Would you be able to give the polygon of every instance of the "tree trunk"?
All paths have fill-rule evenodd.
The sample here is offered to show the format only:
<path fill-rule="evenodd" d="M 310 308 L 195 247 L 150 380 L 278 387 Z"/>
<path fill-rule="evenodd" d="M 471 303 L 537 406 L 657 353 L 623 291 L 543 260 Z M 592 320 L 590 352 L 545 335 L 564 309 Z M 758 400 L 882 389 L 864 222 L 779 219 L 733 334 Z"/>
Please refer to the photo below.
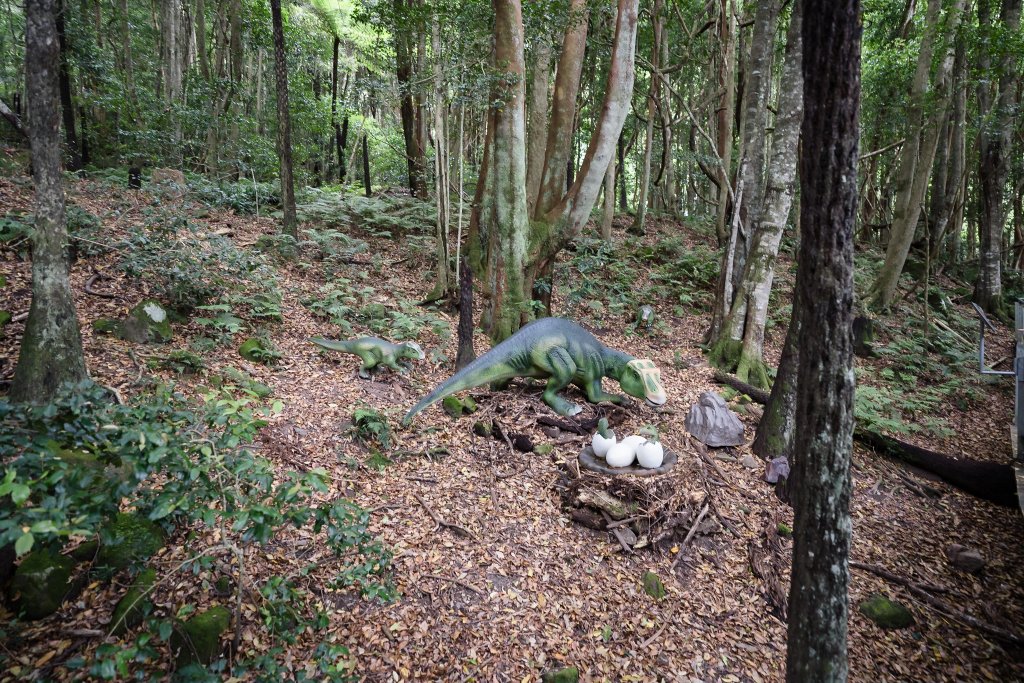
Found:
<path fill-rule="evenodd" d="M 1008 176 L 1014 117 L 1014 92 L 1016 85 L 1016 55 L 1010 50 L 1002 50 L 999 67 L 995 71 L 1000 74 L 994 109 L 985 83 L 980 84 L 978 101 L 981 126 L 979 134 L 979 178 L 981 207 L 980 226 L 980 265 L 973 300 L 988 313 L 999 313 L 1002 303 L 1001 271 L 1002 239 L 1006 218 L 1003 199 Z M 1019 31 L 1022 0 L 1003 0 L 1001 11 L 1002 36 L 1014 36 Z M 990 24 L 990 0 L 979 0 L 979 22 L 983 32 Z M 991 39 L 982 41 L 982 73 L 993 73 L 986 66 L 991 60 Z"/>
<path fill-rule="evenodd" d="M 428 299 L 437 300 L 448 296 L 451 290 L 449 259 L 450 201 L 450 168 L 447 145 L 447 109 L 443 76 L 441 72 L 441 45 L 439 19 L 436 15 L 433 19 L 431 35 L 433 53 L 435 61 L 434 70 L 433 117 L 433 136 L 435 147 L 436 230 L 435 237 L 437 265 L 435 286 Z"/>
<path fill-rule="evenodd" d="M 459 282 L 459 318 L 457 332 L 458 346 L 455 364 L 455 371 L 461 370 L 477 357 L 474 350 L 472 306 L 473 288 L 472 271 L 465 259 L 460 263 Z"/>
<path fill-rule="evenodd" d="M 66 10 L 62 1 L 57 2 L 56 29 L 59 46 L 59 80 L 60 106 L 63 117 L 65 136 L 69 156 L 68 171 L 79 171 L 83 165 L 82 155 L 77 136 L 68 57 L 69 50 L 67 41 L 64 21 Z"/>
<path fill-rule="evenodd" d="M 524 79 L 523 28 L 520 0 L 493 0 L 495 16 L 494 41 L 494 65 L 503 88 L 491 101 L 500 101 L 499 106 L 491 108 L 494 121 L 493 151 L 488 175 L 493 189 L 486 213 L 480 220 L 487 223 L 486 276 L 489 298 L 486 303 L 484 317 L 488 323 L 487 332 L 495 343 L 505 339 L 520 328 L 528 314 L 523 275 L 529 230 L 526 195 L 526 149 L 524 103 Z"/>
<path fill-rule="evenodd" d="M 615 211 L 615 192 L 616 180 L 615 169 L 616 165 L 614 159 L 608 163 L 608 168 L 606 172 L 604 188 L 604 203 L 601 224 L 601 235 L 603 240 L 610 243 L 612 239 L 612 230 Z"/>
<path fill-rule="evenodd" d="M 535 48 L 529 107 L 527 166 L 527 188 L 528 214 L 532 216 L 535 212 L 543 173 L 547 138 L 549 85 L 551 53 L 550 45 L 542 39 Z"/>
<path fill-rule="evenodd" d="M 58 10 L 56 0 L 33 0 L 25 6 L 25 62 L 29 117 L 29 133 L 35 190 L 35 228 L 32 235 L 32 300 L 10 394 L 13 401 L 42 403 L 52 400 L 64 382 L 77 383 L 87 378 L 77 316 L 69 280 L 66 247 L 65 201 L 61 173 L 59 94 L 60 47 L 57 30 Z"/>
<path fill-rule="evenodd" d="M 773 135 L 772 150 L 763 202 L 756 217 L 752 217 L 750 251 L 731 306 L 710 354 L 713 364 L 729 372 L 734 372 L 741 380 L 766 389 L 769 383 L 763 352 L 764 330 L 774 273 L 774 266 L 792 202 L 800 128 L 803 115 L 803 100 L 800 4 L 794 6 L 787 38 L 786 53 L 780 89 L 780 97 Z M 748 109 L 747 125 L 753 124 L 758 118 Z"/>
<path fill-rule="evenodd" d="M 754 453 L 767 460 L 785 456 L 791 465 L 795 462 L 794 452 L 797 379 L 799 356 L 798 342 L 800 333 L 800 308 L 794 306 L 775 380 L 761 420 L 758 425 L 751 447 Z"/>
<path fill-rule="evenodd" d="M 770 92 L 772 55 L 781 6 L 778 0 L 758 3 L 743 94 L 743 123 L 741 131 L 741 151 L 737 187 L 737 195 L 734 199 L 733 218 L 735 225 L 729 244 L 722 258 L 716 291 L 716 300 L 711 327 L 707 335 L 709 340 L 719 339 L 728 332 L 723 331 L 723 323 L 735 301 L 747 258 L 748 240 L 753 232 L 753 223 L 760 209 L 766 150 L 765 146 L 768 104 Z"/>
<path fill-rule="evenodd" d="M 625 212 L 628 210 L 627 198 L 624 167 L 624 143 L 621 131 L 617 144 L 618 170 L 616 174 L 619 180 L 619 212 Z"/>
<path fill-rule="evenodd" d="M 366 197 L 371 197 L 372 193 L 369 156 L 368 147 L 368 137 L 365 129 L 362 134 L 362 142 L 361 149 L 364 190 Z"/>
<path fill-rule="evenodd" d="M 206 17 L 205 0 L 196 0 L 195 12 L 196 22 L 195 26 L 196 32 L 196 37 L 197 55 L 200 69 L 200 73 L 204 81 L 208 81 L 210 77 L 210 69 L 206 41 Z"/>
<path fill-rule="evenodd" d="M 184 35 L 182 29 L 182 22 L 183 8 L 180 0 L 164 0 L 160 3 L 161 11 L 161 69 L 164 100 L 168 103 L 177 102 L 182 92 L 183 78 L 183 45 Z"/>
<path fill-rule="evenodd" d="M 570 0 L 569 15 L 562 48 L 558 63 L 548 131 L 543 173 L 533 218 L 538 218 L 550 211 L 562 198 L 566 190 L 567 164 L 570 160 L 577 98 L 579 90 L 588 26 L 586 0 Z"/>
<path fill-rule="evenodd" d="M 940 23 L 941 0 L 929 0 L 926 15 L 926 25 L 914 78 L 911 88 L 907 117 L 906 140 L 902 148 L 896 182 L 896 200 L 891 233 L 885 260 L 869 295 L 871 305 L 881 309 L 887 309 L 894 300 L 898 284 L 915 232 L 936 150 L 942 120 L 948 107 L 950 92 L 949 84 L 954 54 L 952 37 L 956 31 L 966 0 L 952 0 L 946 11 L 946 31 L 941 30 Z M 939 64 L 933 75 L 932 57 L 936 51 L 940 54 Z"/>
<path fill-rule="evenodd" d="M 412 89 L 412 42 L 409 26 L 395 26 L 395 37 L 396 65 L 398 83 L 401 96 L 401 115 L 409 180 L 409 188 L 413 196 L 425 199 L 426 193 L 425 179 L 423 177 L 424 167 L 424 156 L 421 144 L 422 138 L 417 131 L 418 125 L 417 109 Z M 394 0 L 394 10 L 397 17 L 408 17 L 405 11 L 406 3 L 402 0 Z"/>
<path fill-rule="evenodd" d="M 852 317 L 853 295 L 853 242 L 856 211 L 860 53 L 859 0 L 841 0 L 831 3 L 805 3 L 803 22 L 803 64 L 805 112 L 801 151 L 801 240 L 795 305 L 801 310 L 795 449 L 799 455 L 792 475 L 795 486 L 794 543 L 788 614 L 787 681 L 828 683 L 847 679 L 848 560 L 851 528 L 849 509 L 853 418 Z"/>
<path fill-rule="evenodd" d="M 297 222 L 294 191 L 290 119 L 288 93 L 287 68 L 281 10 L 281 0 L 270 0 L 271 8 L 275 54 L 275 71 L 278 123 L 277 148 L 280 159 L 280 173 L 283 217 L 282 228 L 285 233 L 297 238 Z"/>
<path fill-rule="evenodd" d="M 647 115 L 645 143 L 643 161 L 641 168 L 640 185 L 635 219 L 627 232 L 634 235 L 645 235 L 646 214 L 648 207 L 652 149 L 654 138 L 654 120 L 656 113 L 656 109 L 660 96 L 660 79 L 659 64 L 661 52 L 662 26 L 662 18 L 663 0 L 654 0 L 654 5 L 651 13 L 654 38 L 652 48 L 650 82 L 649 94 L 647 100 Z"/>
<path fill-rule="evenodd" d="M 731 179 L 729 175 L 732 152 L 732 130 L 735 102 L 735 38 L 736 30 L 734 0 L 718 0 L 719 9 L 718 22 L 717 86 L 721 94 L 716 113 L 716 150 L 721 163 L 718 170 L 718 187 L 716 229 L 719 245 L 724 245 L 729 238 L 728 217 L 731 189 Z"/>

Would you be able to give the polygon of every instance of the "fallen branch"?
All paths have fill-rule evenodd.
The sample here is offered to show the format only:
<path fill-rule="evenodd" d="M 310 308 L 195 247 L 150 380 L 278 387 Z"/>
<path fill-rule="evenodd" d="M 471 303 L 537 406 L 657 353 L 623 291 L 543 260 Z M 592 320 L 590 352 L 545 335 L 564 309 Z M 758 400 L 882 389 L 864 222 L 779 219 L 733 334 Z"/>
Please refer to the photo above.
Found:
<path fill-rule="evenodd" d="M 97 280 L 105 276 L 101 272 L 96 271 L 85 284 L 84 291 L 88 294 L 103 298 L 115 298 L 115 294 L 95 291 L 92 287 Z"/>
<path fill-rule="evenodd" d="M 446 528 L 450 529 L 457 534 L 465 537 L 476 538 L 472 532 L 459 525 L 447 522 L 440 517 L 424 500 L 419 494 L 413 492 L 412 494 L 421 505 L 428 513 L 437 525 L 437 528 Z"/>
<path fill-rule="evenodd" d="M 7 120 L 14 129 L 24 137 L 28 139 L 28 133 L 21 121 L 19 116 L 12 110 L 0 99 L 0 116 Z"/>
<path fill-rule="evenodd" d="M 881 567 L 850 561 L 850 567 L 873 573 L 889 581 L 905 587 L 913 594 L 940 612 L 951 618 L 985 633 L 1005 643 L 1017 646 L 1024 645 L 1024 637 L 1018 634 L 982 621 L 953 607 L 945 602 L 934 596 L 919 584 L 899 576 Z"/>
<path fill-rule="evenodd" d="M 736 377 L 720 370 L 715 370 L 713 376 L 715 381 L 733 388 L 748 396 L 755 401 L 762 404 L 767 404 L 769 397 L 769 392 L 744 382 Z"/>

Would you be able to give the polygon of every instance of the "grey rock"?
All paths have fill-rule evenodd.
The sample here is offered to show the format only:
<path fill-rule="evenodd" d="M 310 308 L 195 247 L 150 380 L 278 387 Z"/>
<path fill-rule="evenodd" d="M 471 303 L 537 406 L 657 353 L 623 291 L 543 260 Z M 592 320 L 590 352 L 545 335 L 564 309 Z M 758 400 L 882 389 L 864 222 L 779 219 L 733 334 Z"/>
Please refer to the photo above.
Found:
<path fill-rule="evenodd" d="M 743 466 L 749 469 L 758 469 L 760 466 L 760 461 L 756 458 L 749 454 L 745 454 L 740 462 Z"/>
<path fill-rule="evenodd" d="M 742 423 L 729 409 L 723 398 L 714 392 L 705 392 L 700 397 L 697 403 L 690 409 L 685 421 L 686 430 L 703 443 L 711 447 L 736 446 L 744 443 L 744 428 Z"/>
<path fill-rule="evenodd" d="M 952 544 L 945 549 L 947 557 L 953 566 L 962 571 L 969 573 L 976 573 L 984 567 L 987 562 L 980 552 L 974 549 L 958 544 Z"/>
<path fill-rule="evenodd" d="M 790 472 L 790 466 L 786 456 L 780 456 L 771 460 L 767 465 L 765 478 L 768 483 L 775 484 L 781 479 L 788 479 Z"/>

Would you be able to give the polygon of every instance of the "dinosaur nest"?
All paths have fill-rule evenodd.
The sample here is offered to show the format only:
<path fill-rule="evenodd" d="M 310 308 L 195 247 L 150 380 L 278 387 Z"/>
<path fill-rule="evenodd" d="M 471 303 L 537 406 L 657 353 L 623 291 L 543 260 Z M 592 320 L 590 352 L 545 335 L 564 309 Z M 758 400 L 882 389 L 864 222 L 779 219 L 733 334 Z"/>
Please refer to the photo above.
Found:
<path fill-rule="evenodd" d="M 647 548 L 681 552 L 695 537 L 718 533 L 722 530 L 722 523 L 716 511 L 703 462 L 694 454 L 672 455 L 672 463 L 666 452 L 666 463 L 657 470 L 643 470 L 648 476 L 640 476 L 626 468 L 613 472 L 620 476 L 608 477 L 604 464 L 599 471 L 590 470 L 584 463 L 592 459 L 583 457 L 568 461 L 562 466 L 560 476 L 554 485 L 560 496 L 564 510 L 577 523 L 596 530 L 609 531 L 624 551 Z M 671 470 L 661 476 L 650 476 L 662 469 Z"/>

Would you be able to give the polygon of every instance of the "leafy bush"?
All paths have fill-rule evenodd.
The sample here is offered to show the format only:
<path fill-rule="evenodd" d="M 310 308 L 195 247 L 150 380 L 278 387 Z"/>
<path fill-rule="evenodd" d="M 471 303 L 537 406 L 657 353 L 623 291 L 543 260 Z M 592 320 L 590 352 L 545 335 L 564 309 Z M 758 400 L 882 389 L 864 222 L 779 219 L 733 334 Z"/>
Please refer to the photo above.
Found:
<path fill-rule="evenodd" d="M 280 207 L 280 185 L 276 182 L 253 182 L 249 180 L 234 182 L 215 183 L 204 176 L 193 176 L 188 179 L 188 187 L 192 197 L 206 205 L 230 209 L 240 215 L 255 215 L 259 211 L 265 213 Z"/>

